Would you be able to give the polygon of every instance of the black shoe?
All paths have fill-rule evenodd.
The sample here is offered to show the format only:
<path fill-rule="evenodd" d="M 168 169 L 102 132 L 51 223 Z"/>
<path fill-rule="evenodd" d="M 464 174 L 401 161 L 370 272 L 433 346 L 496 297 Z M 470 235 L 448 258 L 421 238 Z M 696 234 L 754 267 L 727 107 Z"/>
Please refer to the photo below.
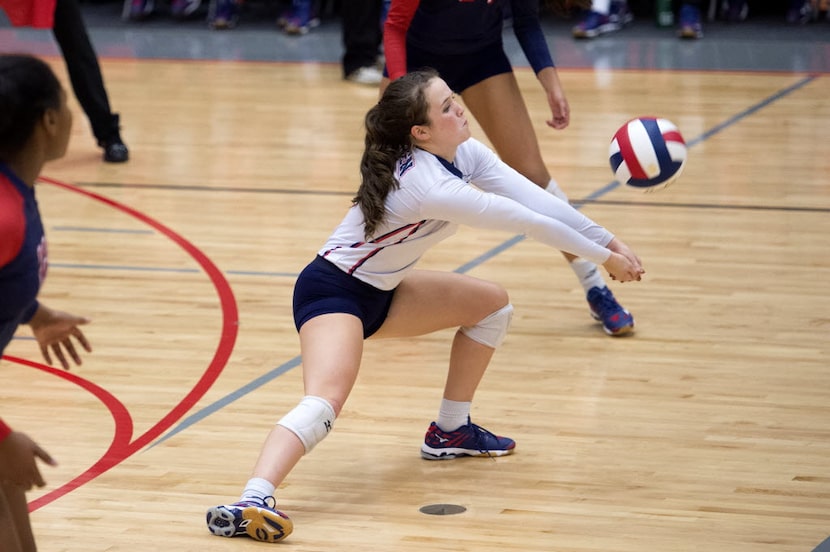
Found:
<path fill-rule="evenodd" d="M 102 125 L 93 125 L 93 131 L 97 139 L 98 146 L 104 149 L 103 161 L 111 163 L 119 163 L 126 162 L 129 158 L 129 152 L 120 135 L 120 117 L 118 113 L 114 113 L 109 115 L 109 120 Z"/>
<path fill-rule="evenodd" d="M 105 162 L 114 163 L 119 163 L 126 162 L 129 158 L 129 151 L 126 145 L 122 142 L 120 138 L 117 138 L 103 145 L 104 150 L 104 154 L 103 158 Z"/>

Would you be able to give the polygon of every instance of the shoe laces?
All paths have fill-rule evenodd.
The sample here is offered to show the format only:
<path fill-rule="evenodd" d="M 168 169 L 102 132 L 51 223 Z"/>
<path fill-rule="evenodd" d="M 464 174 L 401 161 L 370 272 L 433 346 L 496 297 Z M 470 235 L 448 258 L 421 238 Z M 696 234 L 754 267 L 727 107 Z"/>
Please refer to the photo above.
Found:
<path fill-rule="evenodd" d="M 497 444 L 499 437 L 482 427 L 470 422 L 471 430 L 475 432 L 476 446 L 479 452 L 484 453 L 491 459 L 495 460 L 495 457 L 491 453 L 488 447 L 483 444 L 486 443 L 488 437 L 492 438 Z"/>
<path fill-rule="evenodd" d="M 615 312 L 619 310 L 618 304 L 609 290 L 601 290 L 593 296 L 592 305 L 596 310 L 603 314 L 606 314 L 610 312 Z"/>
<path fill-rule="evenodd" d="M 268 496 L 263 498 L 255 497 L 244 497 L 238 504 L 254 505 L 259 506 L 264 506 L 272 510 L 276 510 L 276 498 L 272 496 Z"/>
<path fill-rule="evenodd" d="M 586 15 L 583 21 L 579 26 L 582 30 L 592 29 L 598 27 L 602 23 L 603 15 L 598 12 L 593 11 L 589 11 Z"/>

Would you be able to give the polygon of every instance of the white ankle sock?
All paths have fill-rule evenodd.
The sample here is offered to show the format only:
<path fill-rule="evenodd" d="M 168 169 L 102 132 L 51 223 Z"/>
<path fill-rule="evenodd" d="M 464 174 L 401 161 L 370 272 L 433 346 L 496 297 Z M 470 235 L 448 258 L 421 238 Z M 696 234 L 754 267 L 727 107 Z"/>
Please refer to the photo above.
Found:
<path fill-rule="evenodd" d="M 438 417 L 436 421 L 436 425 L 445 432 L 451 432 L 456 430 L 460 427 L 467 424 L 468 419 L 471 407 L 471 402 L 459 402 L 446 399 L 442 399 Z"/>
<path fill-rule="evenodd" d="M 591 10 L 604 15 L 608 15 L 610 11 L 610 4 L 611 4 L 610 0 L 593 0 Z"/>
<path fill-rule="evenodd" d="M 550 180 L 545 190 L 546 191 L 551 194 L 565 202 L 569 204 L 569 200 L 567 196 L 564 191 L 560 188 L 558 184 L 554 179 L 550 179 Z"/>
<path fill-rule="evenodd" d="M 606 284 L 596 264 L 581 258 L 575 258 L 570 264 L 571 268 L 577 276 L 581 284 L 586 292 L 595 287 L 606 288 Z"/>
<path fill-rule="evenodd" d="M 242 499 L 252 498 L 264 501 L 268 497 L 272 497 L 275 491 L 275 486 L 268 480 L 261 478 L 250 478 L 242 494 Z"/>
<path fill-rule="evenodd" d="M 576 258 L 569 264 L 578 278 L 586 293 L 593 287 L 606 287 L 606 284 L 596 264 L 581 258 Z M 554 179 L 550 179 L 548 185 L 545 189 L 547 192 L 569 203 L 567 196 Z"/>

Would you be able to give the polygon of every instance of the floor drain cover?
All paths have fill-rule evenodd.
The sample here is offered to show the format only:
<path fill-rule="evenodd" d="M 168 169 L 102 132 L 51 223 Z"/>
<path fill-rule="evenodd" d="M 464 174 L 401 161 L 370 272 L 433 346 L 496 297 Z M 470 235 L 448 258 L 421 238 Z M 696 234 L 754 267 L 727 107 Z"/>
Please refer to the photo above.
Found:
<path fill-rule="evenodd" d="M 432 504 L 421 507 L 420 511 L 425 514 L 434 515 L 451 515 L 463 513 L 467 510 L 464 506 L 452 504 Z"/>

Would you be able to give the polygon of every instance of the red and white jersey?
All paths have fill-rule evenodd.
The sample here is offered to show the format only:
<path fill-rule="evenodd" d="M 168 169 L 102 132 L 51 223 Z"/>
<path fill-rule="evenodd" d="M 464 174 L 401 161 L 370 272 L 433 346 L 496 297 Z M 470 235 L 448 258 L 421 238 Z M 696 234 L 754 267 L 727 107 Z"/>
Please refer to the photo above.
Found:
<path fill-rule="evenodd" d="M 423 254 L 432 246 L 452 235 L 460 224 L 526 235 L 557 249 L 569 252 L 599 264 L 604 263 L 612 253 L 605 246 L 613 239 L 614 235 L 569 205 L 540 188 L 504 163 L 485 145 L 471 138 L 459 146 L 453 164 L 417 147 L 398 161 L 394 174 L 401 185 L 386 197 L 386 217 L 374 236 L 367 240 L 364 235 L 364 218 L 358 205 L 351 208 L 319 253 L 344 271 L 379 289 L 388 290 L 395 288 Z"/>

